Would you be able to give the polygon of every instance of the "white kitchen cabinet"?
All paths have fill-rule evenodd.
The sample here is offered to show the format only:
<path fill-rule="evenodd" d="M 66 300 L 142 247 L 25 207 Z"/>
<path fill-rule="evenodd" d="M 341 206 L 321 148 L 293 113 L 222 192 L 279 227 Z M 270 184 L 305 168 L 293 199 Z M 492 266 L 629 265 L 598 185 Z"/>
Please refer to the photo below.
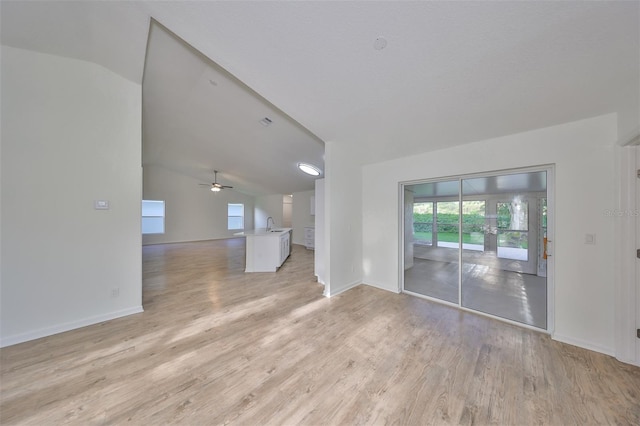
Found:
<path fill-rule="evenodd" d="M 246 237 L 246 259 L 245 272 L 275 272 L 284 263 L 291 253 L 291 228 L 283 228 L 273 231 L 259 230 L 242 232 L 234 235 L 241 235 Z"/>
<path fill-rule="evenodd" d="M 280 255 L 278 267 L 281 266 L 290 254 L 291 251 L 290 246 L 290 232 L 284 232 L 280 237 Z"/>
<path fill-rule="evenodd" d="M 315 247 L 315 227 L 305 227 L 304 240 L 305 248 L 313 250 Z"/>

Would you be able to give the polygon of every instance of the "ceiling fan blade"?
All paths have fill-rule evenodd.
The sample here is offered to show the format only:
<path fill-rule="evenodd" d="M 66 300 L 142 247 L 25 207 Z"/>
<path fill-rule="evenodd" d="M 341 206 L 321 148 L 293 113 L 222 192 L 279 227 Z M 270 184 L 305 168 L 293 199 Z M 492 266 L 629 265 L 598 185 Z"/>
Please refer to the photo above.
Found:
<path fill-rule="evenodd" d="M 212 184 L 199 183 L 198 185 L 202 186 L 206 186 L 210 187 L 211 185 Z"/>
<path fill-rule="evenodd" d="M 225 189 L 229 189 L 233 188 L 232 186 L 224 185 L 221 184 L 217 182 L 217 175 L 218 171 L 216 170 L 214 170 L 214 181 L 211 185 L 212 188 Z"/>

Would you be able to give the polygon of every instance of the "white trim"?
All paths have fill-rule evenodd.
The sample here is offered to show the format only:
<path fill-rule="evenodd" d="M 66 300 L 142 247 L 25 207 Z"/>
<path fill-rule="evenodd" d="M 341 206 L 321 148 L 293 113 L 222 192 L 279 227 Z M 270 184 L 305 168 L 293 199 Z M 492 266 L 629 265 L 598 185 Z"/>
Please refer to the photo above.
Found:
<path fill-rule="evenodd" d="M 246 236 L 236 236 L 232 235 L 230 236 L 213 238 L 193 240 L 184 240 L 166 241 L 162 242 L 144 243 L 140 245 L 144 247 L 147 246 L 159 245 L 170 244 L 196 243 L 201 242 L 214 241 L 234 239 L 244 239 Z M 160 235 L 158 234 L 144 234 L 147 235 Z"/>
<path fill-rule="evenodd" d="M 624 360 L 616 357 L 617 360 L 627 364 L 633 365 L 639 367 L 640 367 L 640 362 L 638 362 L 631 360 Z"/>
<path fill-rule="evenodd" d="M 405 209 L 404 202 L 405 204 L 405 190 L 406 184 L 399 182 L 398 185 L 398 219 L 399 224 L 398 231 L 399 252 L 398 257 L 398 284 L 396 293 L 401 293 L 404 288 L 404 280 L 405 270 L 404 266 L 405 262 L 405 221 L 404 217 Z"/>
<path fill-rule="evenodd" d="M 401 293 L 400 289 L 393 289 L 393 286 L 379 282 L 376 282 L 369 279 L 368 281 L 361 284 L 365 285 L 383 290 L 392 292 L 397 294 Z"/>
<path fill-rule="evenodd" d="M 605 355 L 614 356 L 614 352 L 615 352 L 613 348 L 598 345 L 579 339 L 577 339 L 555 333 L 551 335 L 551 338 L 556 341 L 589 350 L 605 354 Z"/>
<path fill-rule="evenodd" d="M 330 290 L 325 285 L 325 289 L 324 296 L 328 297 L 332 297 L 351 289 L 361 284 L 361 280 L 356 280 L 341 287 L 336 290 L 335 287 Z M 334 290 L 336 291 L 331 291 Z"/>
<path fill-rule="evenodd" d="M 552 255 L 547 257 L 547 326 L 546 328 L 548 333 L 553 334 L 555 331 L 556 305 L 555 254 L 555 237 L 556 233 L 555 224 L 555 217 L 556 205 L 555 201 L 556 187 L 556 182 L 555 178 L 556 174 L 555 164 L 547 165 L 547 235 L 548 239 L 547 248 L 547 252 Z"/>
<path fill-rule="evenodd" d="M 458 181 L 458 200 L 456 201 L 458 204 L 458 263 L 457 267 L 458 271 L 458 302 L 459 308 L 463 308 L 463 304 L 462 300 L 463 290 L 462 286 L 463 280 L 463 254 L 465 249 L 463 241 L 464 237 L 463 231 L 463 207 L 464 201 L 463 180 L 461 177 Z M 436 235 L 434 239 L 432 236 L 433 243 L 436 247 L 439 245 L 437 239 L 437 228 L 438 202 L 434 202 L 433 208 L 435 217 L 435 227 L 432 229 L 436 230 Z M 487 203 L 485 200 L 485 213 Z M 484 250 L 484 241 L 483 243 L 483 252 Z M 486 217 L 485 222 L 486 224 Z"/>
<path fill-rule="evenodd" d="M 0 340 L 0 348 L 9 346 L 37 339 L 72 330 L 130 315 L 144 312 L 142 305 L 133 307 L 100 315 L 93 316 L 79 320 L 64 323 L 24 333 L 6 337 Z"/>
<path fill-rule="evenodd" d="M 636 265 L 637 261 L 635 257 L 637 227 L 635 214 L 627 214 L 617 217 L 614 224 L 617 243 L 614 248 L 615 252 L 615 316 L 614 320 L 615 348 L 615 357 L 620 361 L 640 366 L 640 354 L 636 354 L 636 338 L 635 334 L 636 324 L 636 305 L 637 292 L 636 285 Z M 636 187 L 637 183 L 636 168 L 636 154 L 638 147 L 618 147 L 616 151 L 616 170 L 618 177 L 618 190 L 616 194 L 616 203 L 619 212 L 635 212 L 636 206 Z"/>

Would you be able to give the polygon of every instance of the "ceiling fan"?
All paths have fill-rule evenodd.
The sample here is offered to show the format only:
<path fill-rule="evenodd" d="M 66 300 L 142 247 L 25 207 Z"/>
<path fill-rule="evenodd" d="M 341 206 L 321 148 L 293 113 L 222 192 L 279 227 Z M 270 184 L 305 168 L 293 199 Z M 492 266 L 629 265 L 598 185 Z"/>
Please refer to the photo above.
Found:
<path fill-rule="evenodd" d="M 217 182 L 217 175 L 218 171 L 214 169 L 214 182 L 210 184 L 198 184 L 201 185 L 206 186 L 210 186 L 211 191 L 216 192 L 218 192 L 226 188 L 234 188 L 232 187 L 233 186 L 223 185 Z"/>

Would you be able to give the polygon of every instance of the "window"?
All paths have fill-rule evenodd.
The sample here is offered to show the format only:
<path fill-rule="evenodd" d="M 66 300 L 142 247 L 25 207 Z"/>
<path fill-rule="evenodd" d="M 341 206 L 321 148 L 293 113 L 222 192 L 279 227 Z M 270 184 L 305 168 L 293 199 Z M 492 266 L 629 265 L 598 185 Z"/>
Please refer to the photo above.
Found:
<path fill-rule="evenodd" d="M 165 203 L 164 201 L 152 200 L 142 200 L 142 234 L 164 234 Z"/>
<path fill-rule="evenodd" d="M 244 204 L 236 204 L 228 203 L 228 230 L 240 230 L 244 229 Z"/>

